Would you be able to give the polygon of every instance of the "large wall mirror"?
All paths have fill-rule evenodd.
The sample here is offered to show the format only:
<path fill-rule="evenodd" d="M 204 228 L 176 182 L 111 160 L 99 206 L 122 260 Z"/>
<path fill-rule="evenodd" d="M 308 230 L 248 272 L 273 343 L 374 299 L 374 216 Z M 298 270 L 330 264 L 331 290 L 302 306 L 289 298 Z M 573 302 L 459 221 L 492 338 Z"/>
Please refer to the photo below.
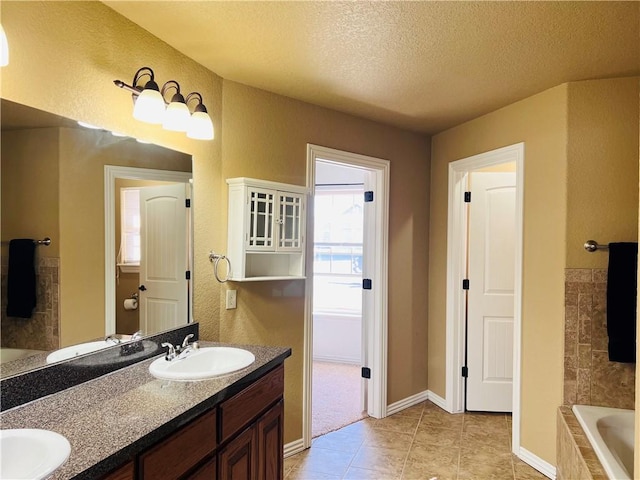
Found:
<path fill-rule="evenodd" d="M 1 241 L 2 279 L 1 317 L 2 377 L 42 366 L 55 358 L 50 352 L 64 350 L 75 356 L 110 343 L 104 338 L 113 334 L 115 341 L 126 340 L 137 331 L 146 336 L 187 324 L 191 317 L 192 265 L 192 226 L 190 205 L 192 172 L 192 156 L 98 129 L 85 127 L 72 120 L 1 99 Z M 30 286 L 28 281 L 15 276 L 22 253 L 15 239 L 41 240 L 51 238 L 51 245 L 37 244 L 32 262 L 35 272 L 36 305 L 29 316 L 8 316 L 7 304 L 25 300 L 14 297 L 16 288 L 7 289 L 8 283 Z"/>

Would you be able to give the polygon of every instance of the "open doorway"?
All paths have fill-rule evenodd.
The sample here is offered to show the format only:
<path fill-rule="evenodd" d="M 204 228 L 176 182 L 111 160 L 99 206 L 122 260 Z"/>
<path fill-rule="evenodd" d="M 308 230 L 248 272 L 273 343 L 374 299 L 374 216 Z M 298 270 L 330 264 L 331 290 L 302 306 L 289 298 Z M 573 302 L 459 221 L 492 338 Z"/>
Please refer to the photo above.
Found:
<path fill-rule="evenodd" d="M 125 328 L 127 333 L 136 326 L 145 334 L 153 334 L 191 321 L 192 290 L 191 285 L 192 255 L 191 186 L 192 173 L 105 165 L 105 334 L 124 333 L 116 327 Z M 137 261 L 129 259 L 121 247 L 128 231 L 117 229 L 122 227 L 121 217 L 116 206 L 123 201 L 127 191 L 137 193 L 129 198 L 138 208 L 132 222 L 137 228 L 137 232 L 131 232 L 131 245 L 135 253 L 136 238 L 140 256 Z M 132 273 L 135 280 L 119 293 L 126 296 L 118 298 L 117 288 L 124 276 Z M 117 312 L 130 307 L 137 292 L 136 307 L 126 311 L 131 318 L 121 316 L 117 323 Z"/>
<path fill-rule="evenodd" d="M 512 451 L 518 455 L 520 447 L 520 362 L 522 283 L 523 190 L 524 144 L 520 143 L 450 163 L 447 262 L 447 358 L 446 409 L 453 414 L 467 410 L 492 411 L 512 411 Z M 470 381 L 472 368 L 474 377 L 474 384 Z M 477 207 L 472 210 L 469 205 L 475 202 Z"/>
<path fill-rule="evenodd" d="M 317 360 L 340 360 L 343 365 L 349 365 L 358 383 L 348 381 L 352 392 L 349 397 L 356 406 L 356 414 L 382 418 L 386 416 L 387 294 L 388 215 L 389 161 L 308 144 L 307 185 L 312 194 L 309 211 L 313 213 L 315 201 L 322 205 L 316 214 L 325 218 L 316 235 L 314 221 L 307 222 L 307 238 L 315 240 L 307 242 L 307 258 L 306 275 L 304 403 L 302 448 L 309 448 L 312 437 L 312 399 L 322 386 L 313 387 L 314 377 L 323 374 L 314 369 L 314 350 Z M 340 214 L 330 213 L 336 205 L 340 210 Z M 300 447 L 292 444 L 285 454 Z M 341 333 L 337 333 L 335 324 L 340 324 Z M 326 332 L 329 342 L 322 341 Z M 314 309 L 314 301 L 320 304 Z M 362 306 L 359 314 L 357 304 Z M 360 229 L 362 240 L 358 240 Z"/>
<path fill-rule="evenodd" d="M 342 164 L 334 163 L 318 159 L 315 166 L 315 192 L 313 206 L 314 235 L 313 276 L 313 362 L 312 437 L 316 437 L 354 422 L 366 416 L 366 406 L 364 402 L 364 390 L 361 386 L 361 366 L 363 362 L 362 287 L 364 208 L 364 189 L 365 171 Z"/>

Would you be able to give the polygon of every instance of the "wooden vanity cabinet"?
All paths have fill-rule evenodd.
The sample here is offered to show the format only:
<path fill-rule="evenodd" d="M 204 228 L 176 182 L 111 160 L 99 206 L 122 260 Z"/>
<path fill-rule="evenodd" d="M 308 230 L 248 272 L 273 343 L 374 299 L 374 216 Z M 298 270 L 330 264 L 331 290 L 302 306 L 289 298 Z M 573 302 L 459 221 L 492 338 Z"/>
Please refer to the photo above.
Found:
<path fill-rule="evenodd" d="M 284 365 L 279 366 L 237 394 L 221 403 L 139 455 L 134 462 L 129 462 L 107 475 L 102 480 L 216 480 L 281 480 L 283 476 L 283 417 Z"/>

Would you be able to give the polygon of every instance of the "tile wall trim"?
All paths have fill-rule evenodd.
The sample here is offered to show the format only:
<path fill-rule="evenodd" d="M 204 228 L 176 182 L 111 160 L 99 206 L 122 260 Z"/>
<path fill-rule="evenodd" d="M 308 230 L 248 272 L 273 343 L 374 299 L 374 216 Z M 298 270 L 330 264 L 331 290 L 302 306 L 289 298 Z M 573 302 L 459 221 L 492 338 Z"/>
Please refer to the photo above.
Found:
<path fill-rule="evenodd" d="M 304 451 L 304 443 L 302 438 L 288 443 L 284 445 L 284 458 L 286 458 L 301 452 Z"/>
<path fill-rule="evenodd" d="M 533 453 L 522 447 L 521 446 L 519 450 L 516 455 L 523 461 L 549 478 L 555 480 L 556 478 L 556 467 L 547 462 Z"/>
<path fill-rule="evenodd" d="M 447 409 L 447 404 L 446 400 L 442 397 L 429 390 L 427 390 L 428 396 L 428 400 L 429 400 L 436 405 L 444 410 L 449 412 L 450 413 L 454 413 Z"/>
<path fill-rule="evenodd" d="M 425 391 L 418 393 L 399 401 L 393 403 L 387 406 L 387 416 L 389 416 L 399 412 L 405 409 L 418 404 L 425 401 L 429 398 L 428 392 L 426 389 Z"/>

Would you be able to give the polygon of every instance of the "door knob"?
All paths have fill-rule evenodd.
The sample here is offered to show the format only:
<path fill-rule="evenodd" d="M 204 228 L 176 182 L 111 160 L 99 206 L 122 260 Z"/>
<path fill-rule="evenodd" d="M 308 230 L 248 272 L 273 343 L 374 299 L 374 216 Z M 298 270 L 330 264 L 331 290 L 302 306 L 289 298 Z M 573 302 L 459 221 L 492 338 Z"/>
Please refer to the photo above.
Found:
<path fill-rule="evenodd" d="M 146 285 L 140 285 L 138 288 L 139 290 L 143 292 L 147 290 L 148 289 L 144 286 Z"/>

